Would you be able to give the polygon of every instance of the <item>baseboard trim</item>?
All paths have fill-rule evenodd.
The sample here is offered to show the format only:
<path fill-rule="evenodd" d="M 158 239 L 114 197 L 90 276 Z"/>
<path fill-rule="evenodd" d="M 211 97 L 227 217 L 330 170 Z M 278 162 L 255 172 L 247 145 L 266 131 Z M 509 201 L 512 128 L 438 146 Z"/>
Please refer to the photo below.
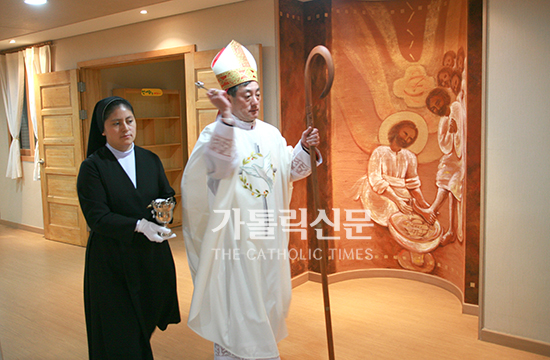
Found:
<path fill-rule="evenodd" d="M 305 272 L 303 273 L 298 275 L 292 278 L 291 281 L 292 288 L 298 287 L 299 286 L 305 283 L 309 280 L 309 272 Z"/>
<path fill-rule="evenodd" d="M 28 231 L 39 234 L 44 235 L 44 229 L 28 225 L 22 224 L 0 219 L 0 225 L 4 225 L 13 228 Z"/>
<path fill-rule="evenodd" d="M 462 310 L 463 314 L 471 315 L 475 316 L 479 316 L 479 311 L 480 313 L 479 306 L 479 305 L 470 304 L 462 302 Z"/>
<path fill-rule="evenodd" d="M 480 340 L 516 349 L 532 353 L 550 357 L 550 344 L 543 342 L 503 333 L 491 330 L 481 329 L 479 335 Z"/>
<path fill-rule="evenodd" d="M 479 316 L 479 306 L 474 304 L 468 304 L 464 303 L 462 291 L 455 285 L 448 281 L 432 275 L 396 269 L 361 269 L 357 270 L 346 271 L 328 275 L 328 283 L 331 284 L 343 281 L 355 279 L 365 278 L 382 277 L 399 278 L 418 281 L 436 286 L 448 291 L 458 298 L 462 305 L 462 313 L 470 315 Z M 309 281 L 321 283 L 322 281 L 321 274 L 314 272 L 308 271 L 297 276 L 292 279 L 292 286 L 295 287 Z"/>

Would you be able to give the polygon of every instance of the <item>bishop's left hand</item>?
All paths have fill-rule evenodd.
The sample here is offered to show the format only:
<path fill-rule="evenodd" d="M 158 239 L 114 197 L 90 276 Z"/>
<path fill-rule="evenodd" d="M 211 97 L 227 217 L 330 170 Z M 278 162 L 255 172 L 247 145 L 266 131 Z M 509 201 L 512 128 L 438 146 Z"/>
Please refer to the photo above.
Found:
<path fill-rule="evenodd" d="M 320 137 L 319 132 L 317 128 L 313 128 L 310 126 L 302 133 L 301 142 L 301 143 L 303 147 L 308 148 L 312 146 L 318 147 L 320 143 Z"/>

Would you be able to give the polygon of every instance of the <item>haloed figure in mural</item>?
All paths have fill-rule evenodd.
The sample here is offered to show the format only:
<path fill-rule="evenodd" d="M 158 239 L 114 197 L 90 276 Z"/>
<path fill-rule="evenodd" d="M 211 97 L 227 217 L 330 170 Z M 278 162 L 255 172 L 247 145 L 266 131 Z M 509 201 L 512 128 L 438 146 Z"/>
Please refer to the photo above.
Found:
<path fill-rule="evenodd" d="M 458 209 L 462 199 L 462 188 L 464 176 L 463 145 L 464 110 L 459 101 L 451 102 L 451 98 L 446 89 L 436 88 L 427 95 L 426 105 L 429 110 L 440 117 L 438 129 L 438 142 L 443 155 L 440 160 L 436 177 L 436 183 L 438 190 L 435 200 L 427 210 L 420 207 L 415 207 L 415 211 L 422 215 L 428 223 L 433 224 L 437 212 L 445 200 L 449 199 L 449 228 L 442 238 L 440 245 L 444 246 L 456 240 L 459 230 L 456 218 L 460 219 Z"/>
<path fill-rule="evenodd" d="M 374 150 L 369 160 L 367 175 L 361 179 L 362 185 L 356 197 L 361 199 L 364 207 L 370 211 L 372 220 L 383 226 L 388 226 L 389 217 L 397 212 L 408 214 L 413 212 L 412 202 L 414 202 L 417 208 L 422 208 L 426 212 L 429 205 L 425 200 L 420 187 L 421 183 L 417 171 L 417 159 L 415 154 L 408 149 L 416 140 L 419 134 L 419 130 L 413 121 L 407 120 L 402 120 L 391 127 L 388 133 L 389 146 L 381 145 Z"/>

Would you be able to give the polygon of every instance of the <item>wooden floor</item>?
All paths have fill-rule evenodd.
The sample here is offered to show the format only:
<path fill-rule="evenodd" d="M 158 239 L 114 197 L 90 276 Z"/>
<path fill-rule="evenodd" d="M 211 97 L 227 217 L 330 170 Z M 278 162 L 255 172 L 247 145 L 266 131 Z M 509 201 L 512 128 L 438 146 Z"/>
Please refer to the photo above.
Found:
<path fill-rule="evenodd" d="M 331 303 L 336 360 L 452 359 L 469 360 L 481 359 L 516 360 L 549 358 L 477 340 L 478 317 L 461 314 L 461 305 L 455 296 L 435 286 L 409 280 L 386 278 L 369 278 L 335 283 L 330 286 Z M 0 344 L 3 360 L 38 359 L 70 360 L 87 358 L 87 349 L 84 318 L 82 287 L 85 248 L 45 240 L 42 235 L 0 225 Z M 290 335 L 279 344 L 282 359 L 316 360 L 327 359 L 321 287 L 318 283 L 309 282 L 294 289 L 290 312 L 287 322 Z M 169 327 L 165 332 L 157 330 L 153 336 L 152 342 L 155 359 L 185 359 L 200 360 L 213 359 L 212 344 L 193 333 L 186 325 L 192 287 L 180 230 L 176 229 L 178 237 L 171 242 L 178 273 L 178 290 L 183 322 Z"/>

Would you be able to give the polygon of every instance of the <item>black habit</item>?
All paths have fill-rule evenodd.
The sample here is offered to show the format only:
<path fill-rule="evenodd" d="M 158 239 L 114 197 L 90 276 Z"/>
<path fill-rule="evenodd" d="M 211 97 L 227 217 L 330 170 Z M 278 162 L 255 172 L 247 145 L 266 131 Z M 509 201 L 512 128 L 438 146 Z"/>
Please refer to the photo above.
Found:
<path fill-rule="evenodd" d="M 160 159 L 151 151 L 135 146 L 135 158 L 137 189 L 109 148 L 103 146 L 81 164 L 77 182 L 79 201 L 88 225 L 91 230 L 87 246 L 84 279 L 84 293 L 86 321 L 90 359 L 153 359 L 150 338 L 157 325 L 162 331 L 171 323 L 181 322 L 177 295 L 175 266 L 168 241 L 158 243 L 148 240 L 144 234 L 135 232 L 136 222 L 143 218 L 154 222 L 151 212 L 147 207 L 154 199 L 171 197 L 175 194 L 166 177 Z"/>

